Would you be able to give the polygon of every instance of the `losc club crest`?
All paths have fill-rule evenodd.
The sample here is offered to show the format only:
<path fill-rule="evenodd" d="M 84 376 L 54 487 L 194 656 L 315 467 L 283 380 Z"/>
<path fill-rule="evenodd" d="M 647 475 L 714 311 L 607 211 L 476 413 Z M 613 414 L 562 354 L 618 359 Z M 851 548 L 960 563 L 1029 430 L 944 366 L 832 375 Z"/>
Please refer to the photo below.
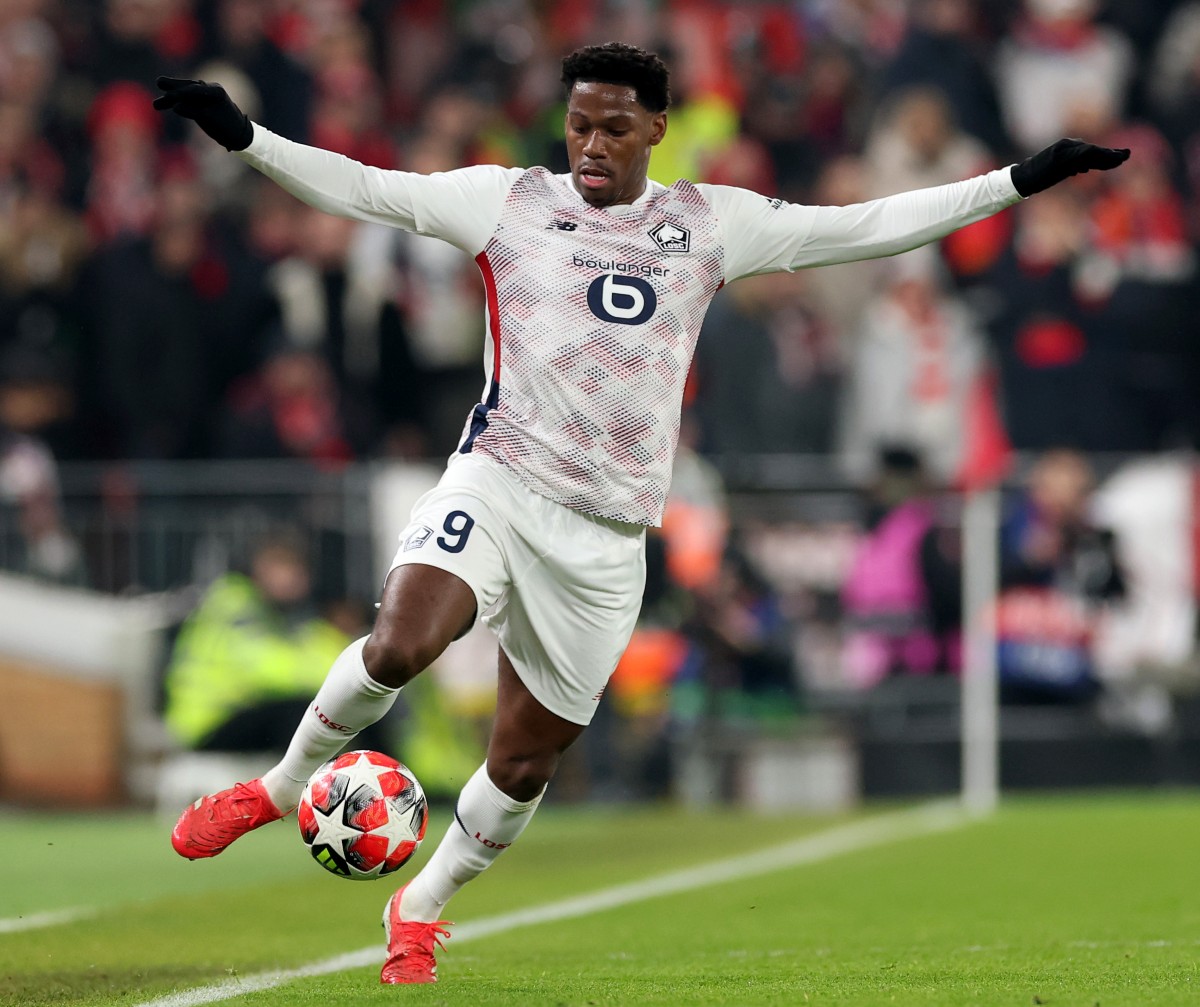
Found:
<path fill-rule="evenodd" d="M 432 528 L 421 524 L 408 533 L 403 542 L 402 551 L 406 552 L 412 550 L 421 548 L 428 540 L 431 536 L 433 532 Z"/>
<path fill-rule="evenodd" d="M 690 231 L 686 228 L 664 220 L 648 232 L 663 252 L 688 252 L 690 248 Z"/>

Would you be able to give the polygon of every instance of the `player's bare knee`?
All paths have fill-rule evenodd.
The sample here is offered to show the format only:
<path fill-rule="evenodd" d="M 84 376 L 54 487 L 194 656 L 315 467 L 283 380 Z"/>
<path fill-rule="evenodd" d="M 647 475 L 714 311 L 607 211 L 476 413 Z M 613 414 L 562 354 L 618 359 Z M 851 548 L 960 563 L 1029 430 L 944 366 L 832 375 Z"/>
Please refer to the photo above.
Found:
<path fill-rule="evenodd" d="M 409 682 L 438 656 L 418 642 L 395 638 L 377 631 L 371 634 L 363 648 L 363 659 L 367 672 L 373 680 L 390 688 L 400 688 Z"/>
<path fill-rule="evenodd" d="M 489 755 L 488 762 L 488 776 L 500 791 L 516 801 L 524 802 L 532 800 L 542 793 L 553 774 L 558 762 L 558 755 L 499 758 Z"/>

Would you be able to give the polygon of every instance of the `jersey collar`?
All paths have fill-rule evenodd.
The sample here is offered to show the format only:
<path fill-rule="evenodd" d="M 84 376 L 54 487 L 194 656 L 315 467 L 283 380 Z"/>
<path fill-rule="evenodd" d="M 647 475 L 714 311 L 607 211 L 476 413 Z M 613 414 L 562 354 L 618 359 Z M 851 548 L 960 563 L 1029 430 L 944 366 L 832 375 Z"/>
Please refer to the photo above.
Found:
<path fill-rule="evenodd" d="M 638 208 L 666 189 L 662 184 L 647 178 L 647 184 L 643 192 L 632 204 L 617 204 L 602 208 L 598 208 L 614 216 L 624 216 L 638 212 Z M 578 199 L 582 203 L 588 206 L 576 187 L 572 174 L 568 172 L 557 176 Z"/>

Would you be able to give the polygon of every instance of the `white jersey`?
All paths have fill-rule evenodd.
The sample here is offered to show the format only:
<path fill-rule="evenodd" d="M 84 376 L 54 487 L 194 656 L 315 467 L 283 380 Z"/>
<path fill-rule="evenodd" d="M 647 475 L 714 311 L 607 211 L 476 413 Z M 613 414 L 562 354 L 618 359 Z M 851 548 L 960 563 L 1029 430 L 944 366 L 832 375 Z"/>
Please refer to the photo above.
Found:
<path fill-rule="evenodd" d="M 684 383 L 707 306 L 722 284 L 742 276 L 894 254 L 927 243 L 1019 201 L 1008 167 L 961 182 L 845 207 L 817 207 L 783 203 L 743 189 L 678 181 L 668 188 L 652 182 L 634 204 L 593 208 L 578 193 L 570 176 L 534 169 L 481 166 L 428 175 L 371 168 L 332 153 L 287 141 L 256 125 L 254 141 L 240 156 L 300 198 L 327 212 L 388 224 L 449 241 L 474 256 L 486 283 L 487 305 L 484 393 L 465 426 L 460 453 L 479 452 L 508 467 L 533 491 L 574 509 L 609 519 L 647 525 L 660 523 L 677 442 Z"/>

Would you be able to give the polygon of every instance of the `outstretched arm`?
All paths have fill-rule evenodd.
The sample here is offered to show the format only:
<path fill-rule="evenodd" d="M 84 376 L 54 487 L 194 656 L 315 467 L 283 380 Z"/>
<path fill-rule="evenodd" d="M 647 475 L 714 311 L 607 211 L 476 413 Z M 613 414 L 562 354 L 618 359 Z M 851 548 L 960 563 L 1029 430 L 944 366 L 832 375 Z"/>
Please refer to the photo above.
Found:
<path fill-rule="evenodd" d="M 824 265 L 897 254 L 941 238 L 962 227 L 1005 209 L 1026 196 L 1043 190 L 1076 173 L 1114 168 L 1128 158 L 1129 151 L 1103 148 L 1076 140 L 1062 140 L 1018 164 L 954 183 L 899 194 L 848 206 L 807 206 L 771 200 L 748 191 L 719 186 L 701 186 L 721 221 L 726 246 L 725 277 L 727 281 L 746 275 Z"/>
<path fill-rule="evenodd" d="M 163 92 L 154 102 L 154 108 L 192 119 L 204 132 L 298 198 L 324 212 L 365 221 L 381 223 L 444 239 L 474 255 L 482 250 L 492 234 L 508 189 L 521 170 L 484 166 L 427 175 L 375 168 L 332 152 L 289 141 L 250 121 L 219 84 L 160 77 L 157 84 Z"/>

